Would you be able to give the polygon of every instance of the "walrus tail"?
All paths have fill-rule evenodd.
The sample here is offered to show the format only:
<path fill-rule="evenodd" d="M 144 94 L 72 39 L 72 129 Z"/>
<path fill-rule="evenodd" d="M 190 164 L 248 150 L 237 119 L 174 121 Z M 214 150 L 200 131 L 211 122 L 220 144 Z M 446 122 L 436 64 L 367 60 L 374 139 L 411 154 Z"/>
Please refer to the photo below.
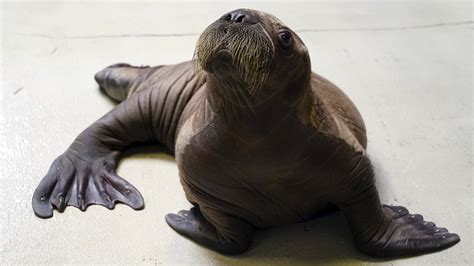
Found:
<path fill-rule="evenodd" d="M 99 85 L 101 90 L 108 96 L 112 99 L 118 102 L 125 100 L 148 75 L 151 69 L 149 66 L 142 66 L 138 67 L 123 63 L 119 63 L 107 67 L 95 74 L 95 80 Z"/>

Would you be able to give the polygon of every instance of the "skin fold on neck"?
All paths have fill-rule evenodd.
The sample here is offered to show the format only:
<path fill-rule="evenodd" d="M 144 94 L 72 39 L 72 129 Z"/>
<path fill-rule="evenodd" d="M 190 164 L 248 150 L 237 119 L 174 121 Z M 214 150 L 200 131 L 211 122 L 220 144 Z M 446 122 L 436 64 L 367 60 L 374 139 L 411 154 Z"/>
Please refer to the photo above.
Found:
<path fill-rule="evenodd" d="M 209 74 L 207 82 L 207 90 L 206 99 L 209 103 L 209 107 L 217 117 L 215 121 L 230 129 L 229 132 L 234 135 L 244 139 L 249 138 L 256 140 L 256 136 L 263 138 L 271 133 L 281 127 L 289 126 L 297 120 L 301 123 L 307 124 L 310 119 L 313 99 L 308 78 L 307 85 L 307 89 L 296 94 L 288 95 L 287 91 L 291 91 L 291 87 L 285 90 L 272 90 L 268 88 L 260 88 L 260 95 L 253 95 L 249 93 L 250 89 L 245 87 L 244 83 L 240 81 L 231 75 L 225 75 L 217 76 L 213 74 Z M 263 96 L 263 91 L 268 92 Z"/>

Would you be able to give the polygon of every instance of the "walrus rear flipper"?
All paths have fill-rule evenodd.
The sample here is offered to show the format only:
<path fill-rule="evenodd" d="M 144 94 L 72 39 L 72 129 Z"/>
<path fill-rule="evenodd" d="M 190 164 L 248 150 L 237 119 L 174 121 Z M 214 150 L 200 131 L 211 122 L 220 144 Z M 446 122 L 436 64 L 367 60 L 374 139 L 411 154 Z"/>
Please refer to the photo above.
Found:
<path fill-rule="evenodd" d="M 119 63 L 107 67 L 95 74 L 94 78 L 99 85 L 102 90 L 111 98 L 116 101 L 120 102 L 126 99 L 134 89 L 146 79 L 153 68 L 146 66 L 135 67 L 128 64 L 123 63 Z"/>

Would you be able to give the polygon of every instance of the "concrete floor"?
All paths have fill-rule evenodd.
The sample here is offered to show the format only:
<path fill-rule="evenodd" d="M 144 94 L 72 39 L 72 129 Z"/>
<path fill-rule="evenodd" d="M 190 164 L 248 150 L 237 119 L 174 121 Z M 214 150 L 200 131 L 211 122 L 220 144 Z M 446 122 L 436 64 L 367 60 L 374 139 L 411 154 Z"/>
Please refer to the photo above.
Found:
<path fill-rule="evenodd" d="M 388 264 L 473 264 L 472 111 L 472 28 L 472 3 L 392 2 L 374 2 L 355 3 L 192 3 L 168 4 L 146 3 L 42 3 L 38 4 L 3 3 L 1 7 L 2 43 L 2 78 L 0 124 L 0 263 L 80 263 L 213 264 Z M 30 204 L 33 191 L 55 157 L 62 153 L 80 132 L 114 105 L 98 91 L 93 76 L 95 72 L 112 63 L 123 62 L 153 65 L 175 63 L 190 59 L 199 33 L 209 24 L 225 12 L 239 7 L 247 7 L 264 10 L 277 16 L 298 32 L 311 53 L 313 69 L 342 87 L 360 109 L 368 127 L 369 153 L 375 165 L 381 197 L 385 203 L 403 205 L 461 236 L 461 242 L 453 248 L 435 254 L 387 261 L 373 260 L 354 251 L 345 221 L 339 213 L 303 224 L 259 231 L 250 252 L 236 257 L 225 257 L 203 248 L 178 235 L 165 224 L 164 215 L 191 206 L 186 200 L 178 180 L 177 168 L 172 157 L 153 153 L 137 154 L 123 160 L 118 172 L 138 188 L 145 198 L 146 208 L 142 211 L 135 211 L 122 205 L 111 211 L 94 205 L 85 214 L 72 207 L 46 221 L 35 217 Z"/>

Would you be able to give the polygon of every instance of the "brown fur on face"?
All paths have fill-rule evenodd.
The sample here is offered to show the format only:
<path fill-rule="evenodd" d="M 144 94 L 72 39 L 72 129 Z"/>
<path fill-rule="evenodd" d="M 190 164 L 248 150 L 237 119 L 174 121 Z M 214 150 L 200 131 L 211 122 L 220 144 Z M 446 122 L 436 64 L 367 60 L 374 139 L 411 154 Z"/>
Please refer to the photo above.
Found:
<path fill-rule="evenodd" d="M 197 42 L 195 54 L 195 61 L 198 67 L 210 72 L 213 72 L 212 63 L 216 58 L 216 54 L 221 51 L 228 51 L 232 58 L 232 63 L 238 71 L 240 78 L 251 93 L 262 87 L 269 75 L 270 67 L 272 63 L 274 50 L 273 43 L 264 32 L 264 28 L 259 24 L 249 25 L 235 25 L 221 21 L 216 21 L 207 28 L 202 34 Z"/>

